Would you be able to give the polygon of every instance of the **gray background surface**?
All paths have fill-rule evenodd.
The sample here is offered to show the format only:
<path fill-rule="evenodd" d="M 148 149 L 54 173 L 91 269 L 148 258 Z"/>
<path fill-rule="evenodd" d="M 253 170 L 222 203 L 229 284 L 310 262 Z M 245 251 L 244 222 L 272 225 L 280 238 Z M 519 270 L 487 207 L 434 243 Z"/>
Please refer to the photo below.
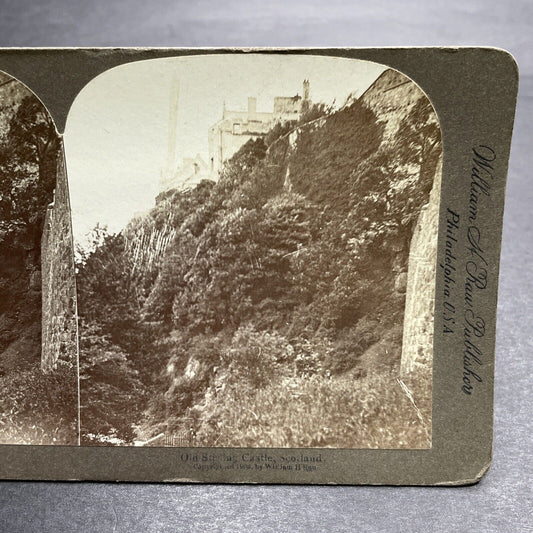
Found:
<path fill-rule="evenodd" d="M 278 1 L 180 1 L 126 2 L 45 0 L 35 4 L 26 0 L 0 0 L 0 46 L 251 46 L 345 46 L 490 45 L 509 49 L 516 57 L 522 74 L 508 180 L 501 269 L 496 362 L 494 459 L 490 472 L 477 486 L 457 488 L 164 485 L 124 484 L 0 482 L 0 532 L 97 532 L 229 531 L 271 532 L 433 531 L 510 532 L 533 531 L 533 435 L 533 397 L 530 384 L 533 373 L 533 343 L 530 336 L 533 323 L 533 183 L 529 175 L 532 167 L 533 69 L 532 39 L 533 3 L 529 0 L 506 1 L 456 0 L 425 2 L 420 0 L 359 2 Z"/>

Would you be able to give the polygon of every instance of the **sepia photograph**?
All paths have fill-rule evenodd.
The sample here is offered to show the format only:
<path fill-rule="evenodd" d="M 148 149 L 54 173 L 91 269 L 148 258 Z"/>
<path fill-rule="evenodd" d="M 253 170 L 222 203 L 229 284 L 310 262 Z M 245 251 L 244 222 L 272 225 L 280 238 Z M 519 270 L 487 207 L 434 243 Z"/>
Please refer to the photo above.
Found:
<path fill-rule="evenodd" d="M 0 444 L 77 445 L 79 436 L 76 313 L 73 243 L 68 209 L 60 216 L 53 206 L 55 201 L 62 205 L 68 205 L 68 193 L 61 142 L 50 114 L 36 96 L 23 83 L 0 71 L 0 412 Z M 55 239 L 56 235 L 63 235 L 65 239 Z"/>
<path fill-rule="evenodd" d="M 531 502 L 532 357 L 533 275 L 533 192 L 531 27 L 533 2 L 372 2 L 166 2 L 114 4 L 101 0 L 20 2 L 2 8 L 0 63 L 0 532 L 114 531 L 119 532 L 206 531 L 249 532 L 522 531 L 532 527 Z"/>
<path fill-rule="evenodd" d="M 380 64 L 361 60 L 299 55 L 223 54 L 138 61 L 107 70 L 88 83 L 76 97 L 68 114 L 64 136 L 58 135 L 50 114 L 36 96 L 15 78 L 1 74 L 0 143 L 0 380 L 3 392 L 0 404 L 0 442 L 7 444 L 52 444 L 98 446 L 427 449 L 431 447 L 434 304 L 442 151 L 439 121 L 427 95 L 406 75 Z"/>
<path fill-rule="evenodd" d="M 71 211 L 76 275 L 80 384 L 81 445 L 297 448 L 431 448 L 431 427 L 434 294 L 442 154 L 439 122 L 427 95 L 411 80 L 400 72 L 376 63 L 351 59 L 298 55 L 224 54 L 149 60 L 118 66 L 94 78 L 77 96 L 69 112 L 64 136 L 70 199 L 54 203 L 58 218 Z M 55 305 L 70 305 L 67 288 Z"/>

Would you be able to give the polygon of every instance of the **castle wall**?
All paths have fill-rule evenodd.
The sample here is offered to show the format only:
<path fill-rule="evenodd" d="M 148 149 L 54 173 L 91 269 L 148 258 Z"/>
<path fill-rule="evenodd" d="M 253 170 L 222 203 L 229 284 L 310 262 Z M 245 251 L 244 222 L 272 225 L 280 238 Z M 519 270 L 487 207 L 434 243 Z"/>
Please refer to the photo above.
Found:
<path fill-rule="evenodd" d="M 433 184 L 428 203 L 422 208 L 411 240 L 406 274 L 402 272 L 397 273 L 398 283 L 406 293 L 400 375 L 404 377 L 413 376 L 420 371 L 431 372 L 433 357 L 434 308 L 438 222 L 442 168 L 442 156 L 437 165 Z M 421 89 L 413 82 L 400 73 L 391 69 L 384 71 L 381 75 L 359 99 L 363 103 L 375 112 L 378 119 L 385 121 L 384 143 L 394 137 L 402 120 L 408 115 L 412 108 L 420 98 L 427 98 Z M 411 170 L 412 175 L 421 171 L 415 164 Z M 405 275 L 408 281 L 405 285 Z"/>
<path fill-rule="evenodd" d="M 417 370 L 431 370 L 433 359 L 433 344 L 435 285 L 439 211 L 442 170 L 442 156 L 437 165 L 435 178 L 428 203 L 422 208 L 412 237 L 408 265 L 408 272 L 400 375 L 405 377 Z"/>
<path fill-rule="evenodd" d="M 60 364 L 77 365 L 76 283 L 75 278 L 74 254 L 69 195 L 64 150 L 62 144 L 58 159 L 56 187 L 54 194 L 54 201 L 47 209 L 41 243 L 42 281 L 42 346 L 41 367 L 44 372 L 50 372 Z"/>
<path fill-rule="evenodd" d="M 372 110 L 380 120 L 386 121 L 386 126 L 384 134 L 384 140 L 389 139 L 395 135 L 397 131 L 401 121 L 408 114 L 415 103 L 421 98 L 427 98 L 422 90 L 412 81 L 404 75 L 397 71 L 389 69 L 381 74 L 378 78 L 359 99 L 363 103 Z"/>

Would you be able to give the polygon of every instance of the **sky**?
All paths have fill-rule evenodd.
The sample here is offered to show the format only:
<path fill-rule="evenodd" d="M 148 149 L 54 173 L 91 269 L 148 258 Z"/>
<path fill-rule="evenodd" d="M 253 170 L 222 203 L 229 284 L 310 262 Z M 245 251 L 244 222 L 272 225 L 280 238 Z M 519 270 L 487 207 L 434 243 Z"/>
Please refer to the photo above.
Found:
<path fill-rule="evenodd" d="M 135 214 L 147 211 L 154 205 L 161 175 L 168 168 L 170 104 L 174 86 L 178 88 L 176 161 L 199 154 L 208 162 L 208 129 L 221 118 L 224 101 L 228 110 L 246 110 L 248 96 L 257 97 L 257 111 L 272 112 L 274 96 L 302 95 L 302 83 L 305 78 L 310 80 L 310 97 L 313 102 L 341 105 L 352 92 L 359 96 L 386 69 L 383 65 L 359 60 L 327 57 L 272 54 L 211 55 L 157 59 L 137 62 L 113 68 L 94 78 L 77 96 L 68 114 L 64 137 L 72 212 L 74 238 L 79 245 L 85 246 L 87 234 L 98 224 L 105 226 L 113 233 L 121 230 Z"/>

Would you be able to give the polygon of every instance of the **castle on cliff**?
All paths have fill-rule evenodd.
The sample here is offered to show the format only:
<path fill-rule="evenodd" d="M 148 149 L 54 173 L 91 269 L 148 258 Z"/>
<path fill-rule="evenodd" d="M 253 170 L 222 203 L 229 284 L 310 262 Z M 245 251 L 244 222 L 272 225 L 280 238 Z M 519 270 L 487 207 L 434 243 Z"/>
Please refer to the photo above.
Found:
<path fill-rule="evenodd" d="M 212 175 L 207 164 L 199 153 L 194 157 L 185 157 L 177 167 L 168 172 L 162 172 L 159 184 L 160 191 L 167 191 L 173 189 L 187 189 L 192 188 L 205 179 L 213 179 Z"/>
<path fill-rule="evenodd" d="M 270 131 L 275 124 L 297 121 L 305 110 L 310 107 L 310 85 L 308 80 L 304 80 L 302 97 L 298 94 L 292 97 L 276 96 L 274 99 L 272 112 L 257 112 L 257 101 L 255 97 L 249 97 L 247 110 L 243 111 L 228 110 L 224 104 L 222 118 L 209 128 L 208 138 L 209 150 L 209 172 L 216 177 L 224 162 L 236 153 L 248 140 L 263 137 Z"/>
<path fill-rule="evenodd" d="M 169 130 L 167 166 L 161 173 L 159 185 L 160 191 L 192 188 L 205 179 L 217 180 L 219 171 L 225 161 L 233 156 L 248 140 L 263 137 L 278 123 L 282 124 L 293 121 L 297 121 L 310 106 L 310 85 L 308 80 L 304 80 L 302 86 L 302 95 L 297 94 L 291 97 L 283 96 L 274 97 L 272 112 L 257 112 L 257 99 L 249 96 L 247 110 L 228 110 L 224 102 L 222 118 L 208 129 L 208 140 L 209 160 L 207 164 L 198 153 L 194 158 L 187 157 L 177 164 L 176 155 L 177 121 L 178 113 L 179 83 L 175 78 L 171 90 L 169 117 Z"/>

